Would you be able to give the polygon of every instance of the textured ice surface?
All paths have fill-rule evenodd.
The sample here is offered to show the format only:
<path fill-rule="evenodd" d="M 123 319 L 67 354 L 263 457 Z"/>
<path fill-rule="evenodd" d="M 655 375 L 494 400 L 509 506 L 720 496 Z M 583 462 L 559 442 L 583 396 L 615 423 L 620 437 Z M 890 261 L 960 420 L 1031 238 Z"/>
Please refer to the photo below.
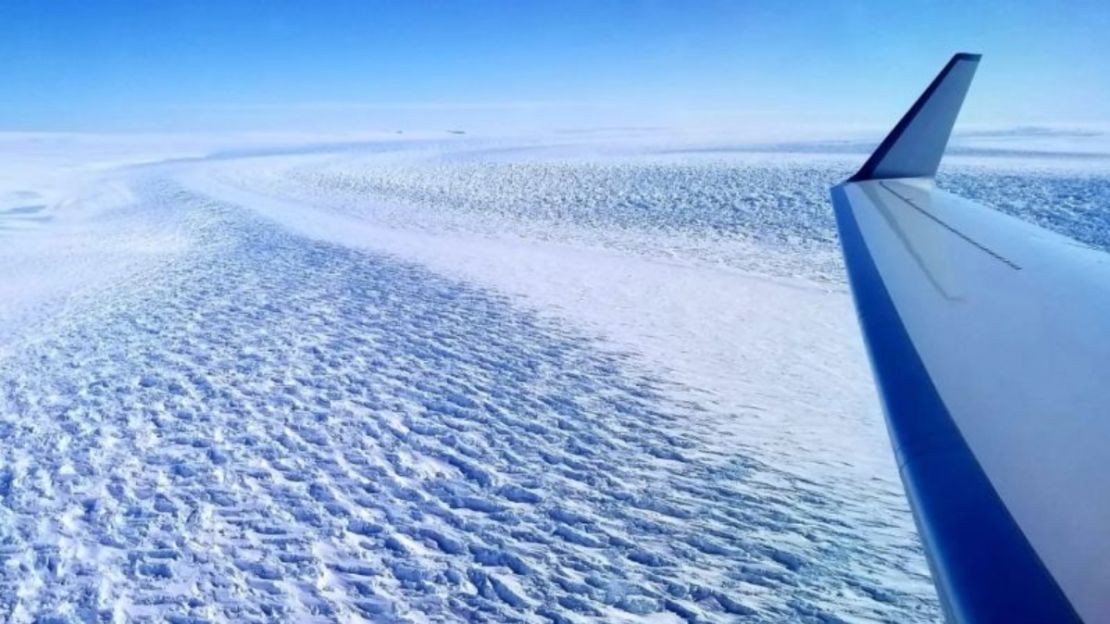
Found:
<path fill-rule="evenodd" d="M 388 226 L 439 232 L 458 231 L 488 235 L 509 232 L 542 240 L 566 240 L 658 257 L 687 259 L 765 273 L 827 280 L 840 278 L 834 225 L 827 208 L 828 188 L 850 171 L 843 163 L 821 159 L 802 164 L 776 155 L 747 156 L 733 161 L 692 156 L 588 159 L 547 155 L 541 151 L 530 160 L 526 152 L 489 149 L 398 163 L 381 154 L 307 163 L 295 158 L 284 164 L 264 161 L 229 167 L 220 176 L 226 181 L 326 206 Z"/>
<path fill-rule="evenodd" d="M 362 147 L 178 163 L 109 172 L 42 204 L 51 221 L 0 233 L 5 302 L 0 311 L 0 615 L 4 621 L 755 621 L 935 621 L 940 614 L 890 457 L 839 268 L 826 188 L 851 170 L 853 158 L 818 155 L 601 153 L 581 148 L 516 148 L 463 144 Z M 949 167 L 941 183 L 1099 245 L 1107 179 L 1099 173 L 974 162 Z M 28 195 L 5 195 L 16 208 L 40 201 Z"/>

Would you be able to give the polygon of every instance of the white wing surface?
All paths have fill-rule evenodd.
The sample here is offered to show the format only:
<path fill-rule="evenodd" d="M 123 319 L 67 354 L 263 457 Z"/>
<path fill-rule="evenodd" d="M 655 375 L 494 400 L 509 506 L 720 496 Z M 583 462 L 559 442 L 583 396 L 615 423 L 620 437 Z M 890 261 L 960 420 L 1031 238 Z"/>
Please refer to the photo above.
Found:
<path fill-rule="evenodd" d="M 948 618 L 957 622 L 1110 622 L 1110 333 L 1110 255 L 935 188 L 932 179 L 980 57 L 976 55 L 955 55 L 856 176 L 831 190 L 850 282 L 901 472 Z"/>

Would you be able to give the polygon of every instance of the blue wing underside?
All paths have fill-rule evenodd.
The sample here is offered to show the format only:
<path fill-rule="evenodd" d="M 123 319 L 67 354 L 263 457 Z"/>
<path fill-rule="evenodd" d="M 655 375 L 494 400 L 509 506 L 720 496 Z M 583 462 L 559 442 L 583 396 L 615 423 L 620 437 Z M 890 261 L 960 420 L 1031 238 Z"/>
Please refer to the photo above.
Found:
<path fill-rule="evenodd" d="M 963 53 L 954 57 L 857 174 L 832 190 L 833 201 L 849 278 L 899 466 L 948 620 L 959 622 L 1110 622 L 1110 538 L 1105 530 L 1110 517 L 1103 457 L 1110 433 L 1105 417 L 1110 399 L 1100 372 L 1110 369 L 1110 336 L 1104 319 L 1110 318 L 1110 258 L 1105 254 L 935 188 L 933 177 L 980 57 Z"/>

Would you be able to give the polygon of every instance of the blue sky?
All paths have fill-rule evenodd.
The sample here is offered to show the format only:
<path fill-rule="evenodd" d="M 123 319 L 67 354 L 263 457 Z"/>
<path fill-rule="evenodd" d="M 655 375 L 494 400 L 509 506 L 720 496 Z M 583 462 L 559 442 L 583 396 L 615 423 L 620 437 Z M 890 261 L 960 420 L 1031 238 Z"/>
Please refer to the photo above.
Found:
<path fill-rule="evenodd" d="M 614 126 L 751 127 L 779 124 L 889 126 L 954 51 L 976 51 L 986 55 L 963 118 L 970 124 L 1110 123 L 1110 1 L 1069 2 L 980 0 L 953 2 L 839 2 L 800 0 L 789 2 L 635 1 L 489 2 L 206 0 L 0 1 L 0 130 L 118 131 L 447 129 L 546 129 Z"/>

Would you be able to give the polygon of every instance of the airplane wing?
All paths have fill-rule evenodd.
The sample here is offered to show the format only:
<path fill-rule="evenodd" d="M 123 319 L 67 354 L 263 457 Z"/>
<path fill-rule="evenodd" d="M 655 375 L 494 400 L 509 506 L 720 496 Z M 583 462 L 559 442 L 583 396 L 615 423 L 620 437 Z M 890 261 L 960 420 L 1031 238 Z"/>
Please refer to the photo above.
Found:
<path fill-rule="evenodd" d="M 979 55 L 956 54 L 857 174 L 831 191 L 851 287 L 900 471 L 948 620 L 956 622 L 1110 622 L 1110 255 L 935 188 L 933 177 L 979 60 Z"/>

